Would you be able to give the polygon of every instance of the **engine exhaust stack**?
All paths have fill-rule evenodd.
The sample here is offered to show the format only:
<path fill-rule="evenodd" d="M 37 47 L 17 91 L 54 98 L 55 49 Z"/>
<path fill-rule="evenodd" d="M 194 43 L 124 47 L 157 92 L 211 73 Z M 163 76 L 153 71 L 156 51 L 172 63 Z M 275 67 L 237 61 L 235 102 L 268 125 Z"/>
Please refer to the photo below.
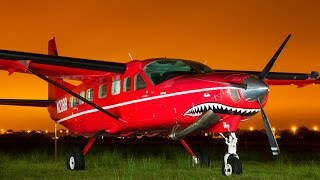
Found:
<path fill-rule="evenodd" d="M 186 128 L 179 132 L 173 131 L 169 136 L 170 138 L 174 140 L 178 140 L 183 138 L 189 135 L 194 132 L 203 130 L 204 129 L 208 128 L 213 125 L 219 122 L 220 118 L 219 116 L 215 114 L 212 110 L 208 110 L 208 111 L 203 114 L 203 115 L 199 117 L 199 119 L 192 124 Z"/>

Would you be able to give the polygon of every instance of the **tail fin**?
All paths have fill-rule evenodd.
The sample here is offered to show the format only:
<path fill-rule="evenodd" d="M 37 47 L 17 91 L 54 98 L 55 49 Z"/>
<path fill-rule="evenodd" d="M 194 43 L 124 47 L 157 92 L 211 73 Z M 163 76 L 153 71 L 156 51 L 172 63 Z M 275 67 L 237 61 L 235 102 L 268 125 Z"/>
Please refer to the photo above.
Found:
<path fill-rule="evenodd" d="M 55 40 L 55 37 L 52 38 L 52 39 L 48 41 L 48 55 L 58 56 L 58 53 Z"/>
<path fill-rule="evenodd" d="M 64 91 L 49 83 L 48 86 L 48 99 L 51 100 L 55 100 L 60 97 L 67 93 Z M 56 45 L 55 38 L 54 38 L 48 41 L 48 55 L 57 56 L 58 56 L 58 53 Z M 62 78 L 50 77 L 49 78 L 55 81 L 69 89 L 73 89 L 75 86 L 71 84 L 64 81 L 63 80 Z"/>

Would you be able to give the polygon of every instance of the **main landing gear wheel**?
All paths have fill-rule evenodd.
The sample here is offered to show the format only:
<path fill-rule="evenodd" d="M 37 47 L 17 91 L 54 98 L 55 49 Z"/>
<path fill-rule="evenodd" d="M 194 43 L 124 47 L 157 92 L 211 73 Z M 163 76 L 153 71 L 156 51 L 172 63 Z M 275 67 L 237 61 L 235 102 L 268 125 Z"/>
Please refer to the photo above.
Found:
<path fill-rule="evenodd" d="M 84 170 L 85 168 L 85 162 L 83 153 L 81 149 L 76 147 L 74 147 L 68 152 L 66 160 L 66 165 L 67 169 L 74 170 Z"/>
<path fill-rule="evenodd" d="M 206 153 L 203 151 L 199 151 L 194 154 L 196 154 L 197 162 L 195 162 L 194 158 L 193 161 L 193 166 L 198 165 L 201 167 L 209 167 L 210 165 L 210 159 L 207 154 L 208 153 Z"/>
<path fill-rule="evenodd" d="M 227 160 L 227 165 L 224 164 L 226 163 L 223 163 L 222 168 L 222 174 L 225 176 L 229 176 L 233 174 L 238 174 L 238 175 L 242 174 L 242 165 L 241 161 L 237 157 L 233 155 L 229 155 L 228 159 Z"/>

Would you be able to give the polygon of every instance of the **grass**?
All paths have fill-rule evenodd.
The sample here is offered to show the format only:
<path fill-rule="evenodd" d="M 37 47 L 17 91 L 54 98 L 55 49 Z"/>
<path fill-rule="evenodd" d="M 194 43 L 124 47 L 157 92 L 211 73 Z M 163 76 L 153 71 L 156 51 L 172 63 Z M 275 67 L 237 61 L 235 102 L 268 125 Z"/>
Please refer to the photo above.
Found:
<path fill-rule="evenodd" d="M 209 150 L 209 155 L 212 156 L 211 165 L 209 168 L 191 167 L 191 159 L 185 150 L 179 146 L 144 147 L 140 146 L 120 147 L 115 147 L 95 146 L 86 157 L 86 170 L 82 171 L 70 171 L 65 168 L 65 155 L 67 148 L 63 147 L 59 149 L 59 158 L 56 163 L 53 158 L 53 153 L 51 148 L 43 147 L 33 149 L 6 151 L 0 151 L 0 179 L 149 179 L 208 179 L 212 180 L 217 179 L 231 179 L 221 175 L 221 170 L 223 150 Z M 275 158 L 269 155 L 270 152 L 256 152 L 252 151 L 248 152 L 239 152 L 242 162 L 244 170 L 242 175 L 238 176 L 232 176 L 233 179 L 320 179 L 320 158 L 319 153 L 304 154 L 299 153 L 295 154 L 283 152 L 279 157 Z"/>

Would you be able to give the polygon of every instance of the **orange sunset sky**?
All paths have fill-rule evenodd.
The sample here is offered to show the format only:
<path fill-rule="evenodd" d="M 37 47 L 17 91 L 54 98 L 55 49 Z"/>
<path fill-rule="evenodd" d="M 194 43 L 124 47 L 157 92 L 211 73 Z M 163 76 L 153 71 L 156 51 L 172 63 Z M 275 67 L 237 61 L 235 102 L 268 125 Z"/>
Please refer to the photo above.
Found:
<path fill-rule="evenodd" d="M 222 1 L 208 0 L 202 1 L 180 0 L 176 1 L 170 0 L 151 0 L 118 1 L 100 0 L 80 1 L 76 0 L 58 1 L 28 0 L 29 1 L 12 0 L 1 2 L 0 11 L 0 49 L 4 49 L 42 53 L 47 53 L 47 41 L 55 35 L 60 55 L 123 62 L 129 61 L 129 51 L 134 59 L 145 59 L 155 57 L 169 57 L 191 59 L 206 63 L 211 67 L 217 69 L 253 70 L 261 71 L 288 34 L 292 32 L 292 37 L 271 71 L 296 72 L 308 73 L 314 70 L 320 70 L 320 1 L 310 0 L 301 1 L 295 0 L 265 0 Z M 291 86 L 274 86 L 270 88 L 269 100 L 265 109 L 272 125 L 279 128 L 289 128 L 293 125 L 312 127 L 316 125 L 320 127 L 320 85 L 313 85 L 302 88 L 298 88 Z M 52 130 L 54 126 L 48 115 L 46 108 L 0 106 L 0 128 L 17 130 L 24 129 L 47 129 Z M 7 72 L 0 71 L 0 98 L 47 99 L 47 83 L 31 75 L 17 73 L 9 76 Z M 263 127 L 260 113 L 250 120 L 244 123 L 240 127 Z"/>

